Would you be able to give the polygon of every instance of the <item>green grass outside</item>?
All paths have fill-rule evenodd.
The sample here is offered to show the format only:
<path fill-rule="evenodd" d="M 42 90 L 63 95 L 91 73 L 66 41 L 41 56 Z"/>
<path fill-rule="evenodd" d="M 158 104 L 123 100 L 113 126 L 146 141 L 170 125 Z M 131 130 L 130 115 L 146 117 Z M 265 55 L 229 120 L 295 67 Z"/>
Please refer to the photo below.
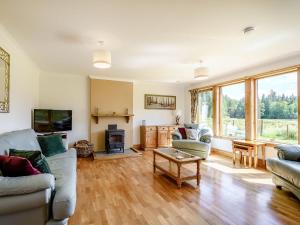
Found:
<path fill-rule="evenodd" d="M 257 125 L 257 139 L 266 140 L 274 142 L 278 142 L 294 144 L 298 144 L 297 125 L 297 120 L 277 119 L 259 119 Z M 222 136 L 239 137 L 243 138 L 245 135 L 245 119 L 229 118 L 223 118 L 222 132 Z M 204 122 L 210 127 L 212 127 L 212 118 L 210 118 Z"/>

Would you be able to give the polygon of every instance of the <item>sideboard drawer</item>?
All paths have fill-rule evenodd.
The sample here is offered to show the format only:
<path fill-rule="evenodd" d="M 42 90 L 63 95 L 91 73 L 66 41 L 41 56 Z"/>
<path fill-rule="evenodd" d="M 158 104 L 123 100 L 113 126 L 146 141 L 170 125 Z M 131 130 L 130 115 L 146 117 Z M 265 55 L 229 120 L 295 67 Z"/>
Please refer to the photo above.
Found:
<path fill-rule="evenodd" d="M 168 131 L 168 127 L 166 126 L 158 126 L 158 131 Z"/>
<path fill-rule="evenodd" d="M 169 126 L 169 131 L 173 132 L 178 128 L 176 126 Z"/>
<path fill-rule="evenodd" d="M 156 131 L 157 130 L 156 126 L 147 126 L 146 129 L 146 131 Z"/>

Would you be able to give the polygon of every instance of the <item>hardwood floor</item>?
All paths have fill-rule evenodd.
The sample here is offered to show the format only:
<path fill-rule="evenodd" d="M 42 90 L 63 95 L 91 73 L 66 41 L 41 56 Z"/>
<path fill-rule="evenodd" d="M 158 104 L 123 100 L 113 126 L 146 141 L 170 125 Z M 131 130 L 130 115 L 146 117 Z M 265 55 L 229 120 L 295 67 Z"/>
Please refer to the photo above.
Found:
<path fill-rule="evenodd" d="M 237 165 L 233 167 L 231 161 L 227 158 L 215 155 L 211 156 L 209 160 L 201 162 L 201 175 L 200 188 L 196 187 L 196 180 L 183 183 L 182 188 L 178 189 L 175 182 L 159 172 L 153 175 L 152 166 L 152 152 L 148 151 L 141 157 L 102 161 L 83 159 L 78 159 L 77 205 L 75 214 L 69 221 L 69 225 L 98 225 L 102 224 L 127 225 L 143 224 L 158 225 L 213 224 L 217 225 L 224 224 L 300 224 L 300 202 L 290 192 L 277 190 L 271 182 L 270 174 L 262 170 L 241 168 Z"/>

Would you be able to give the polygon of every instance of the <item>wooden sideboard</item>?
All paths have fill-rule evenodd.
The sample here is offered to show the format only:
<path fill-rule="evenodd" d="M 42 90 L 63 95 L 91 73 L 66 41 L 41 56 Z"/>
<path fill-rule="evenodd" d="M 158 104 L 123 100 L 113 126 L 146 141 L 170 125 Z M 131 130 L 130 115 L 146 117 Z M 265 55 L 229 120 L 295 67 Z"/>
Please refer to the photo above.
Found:
<path fill-rule="evenodd" d="M 140 137 L 141 149 L 147 150 L 152 149 L 159 147 L 168 147 L 172 145 L 172 133 L 176 130 L 178 126 L 174 125 L 160 125 L 156 126 L 154 125 L 148 126 L 141 126 L 140 129 Z"/>

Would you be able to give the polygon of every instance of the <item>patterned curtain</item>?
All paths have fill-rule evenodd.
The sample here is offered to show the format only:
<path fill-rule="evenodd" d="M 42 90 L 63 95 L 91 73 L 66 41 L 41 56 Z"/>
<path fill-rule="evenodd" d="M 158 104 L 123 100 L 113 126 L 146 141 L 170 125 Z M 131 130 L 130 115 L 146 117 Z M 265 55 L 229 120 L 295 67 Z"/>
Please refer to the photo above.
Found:
<path fill-rule="evenodd" d="M 198 101 L 199 91 L 196 89 L 192 90 L 190 90 L 191 96 L 191 121 L 192 123 L 196 123 L 197 122 L 198 112 Z"/>

